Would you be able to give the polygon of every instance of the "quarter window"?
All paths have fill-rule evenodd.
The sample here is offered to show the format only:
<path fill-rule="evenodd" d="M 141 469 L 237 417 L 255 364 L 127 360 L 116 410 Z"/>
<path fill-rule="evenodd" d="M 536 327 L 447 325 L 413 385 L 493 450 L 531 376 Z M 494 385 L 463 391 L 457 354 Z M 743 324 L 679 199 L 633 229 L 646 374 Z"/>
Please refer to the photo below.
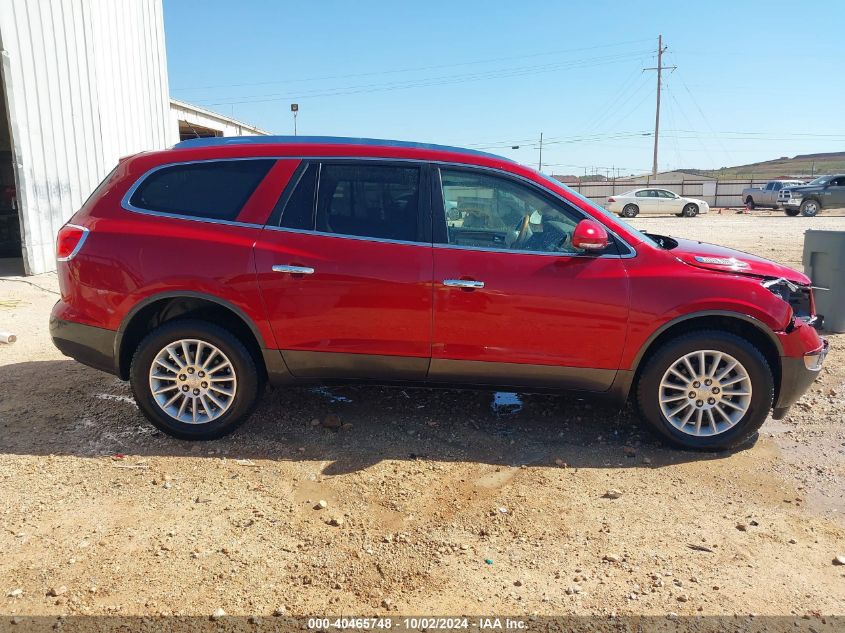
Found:
<path fill-rule="evenodd" d="M 328 233 L 404 241 L 418 241 L 421 232 L 419 226 L 419 212 L 420 169 L 416 167 L 381 165 L 354 165 L 324 164 L 320 170 L 316 225 L 316 231 Z"/>
<path fill-rule="evenodd" d="M 317 168 L 316 164 L 312 163 L 306 165 L 299 173 L 291 191 L 286 191 L 282 194 L 271 215 L 270 224 L 294 229 L 313 230 L 314 226 L 314 208 Z"/>
<path fill-rule="evenodd" d="M 147 177 L 138 187 L 129 201 L 133 207 L 163 213 L 219 220 L 234 220 L 273 164 L 275 160 L 258 159 L 254 160 L 234 160 L 179 164 L 158 169 Z"/>
<path fill-rule="evenodd" d="M 579 218 L 574 214 L 551 202 L 529 188 L 504 178 L 469 171 L 442 169 L 440 172 L 448 239 L 448 243 L 460 246 L 557 253 L 577 253 L 571 245 L 571 236 Z"/>

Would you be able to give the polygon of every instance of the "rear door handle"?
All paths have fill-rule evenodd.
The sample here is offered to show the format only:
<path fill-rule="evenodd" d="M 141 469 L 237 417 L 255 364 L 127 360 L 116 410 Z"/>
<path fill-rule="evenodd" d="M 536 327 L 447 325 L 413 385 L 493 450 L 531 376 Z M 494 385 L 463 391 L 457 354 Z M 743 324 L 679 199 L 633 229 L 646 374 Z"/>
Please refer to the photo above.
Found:
<path fill-rule="evenodd" d="M 273 265 L 271 269 L 275 272 L 294 274 L 306 275 L 310 275 L 314 273 L 315 269 L 311 267 L 298 266 L 288 265 Z"/>
<path fill-rule="evenodd" d="M 459 279 L 447 279 L 443 281 L 443 285 L 449 287 L 454 287 L 466 289 L 482 289 L 485 285 L 483 281 Z"/>

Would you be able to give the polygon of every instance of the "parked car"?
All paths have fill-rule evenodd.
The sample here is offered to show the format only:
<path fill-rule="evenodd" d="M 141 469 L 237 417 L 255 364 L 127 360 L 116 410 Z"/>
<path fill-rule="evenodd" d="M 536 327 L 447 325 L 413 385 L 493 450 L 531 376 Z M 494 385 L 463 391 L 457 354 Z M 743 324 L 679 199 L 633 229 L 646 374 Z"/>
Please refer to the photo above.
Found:
<path fill-rule="evenodd" d="M 845 173 L 831 176 L 821 176 L 802 186 L 789 188 L 789 196 L 784 205 L 785 213 L 790 216 L 796 216 L 800 214 L 806 217 L 813 217 L 825 208 L 838 208 L 845 207 Z"/>
<path fill-rule="evenodd" d="M 818 376 L 828 345 L 817 333 L 811 281 L 801 273 L 762 258 L 713 245 L 640 232 L 553 179 L 501 157 L 457 148 L 377 140 L 291 137 L 242 137 L 185 141 L 170 149 L 124 158 L 58 234 L 57 255 L 61 296 L 49 318 L 53 342 L 64 354 L 129 381 L 139 408 L 157 428 L 179 438 L 208 440 L 231 432 L 248 417 L 267 382 L 281 386 L 347 382 L 543 391 L 575 390 L 624 401 L 631 396 L 657 432 L 677 446 L 709 450 L 735 446 L 752 436 L 773 408 L 779 419 Z"/>
<path fill-rule="evenodd" d="M 741 196 L 743 202 L 747 209 L 752 210 L 758 207 L 769 208 L 777 208 L 781 203 L 779 199 L 780 192 L 786 188 L 802 185 L 804 183 L 799 180 L 773 180 L 768 182 L 762 187 L 751 187 L 743 189 Z"/>
<path fill-rule="evenodd" d="M 607 199 L 606 209 L 627 218 L 633 218 L 640 214 L 650 215 L 663 214 L 674 214 L 678 216 L 691 217 L 709 212 L 709 206 L 706 201 L 699 199 L 684 197 L 666 189 L 650 188 L 641 188 L 620 194 L 615 194 Z"/>

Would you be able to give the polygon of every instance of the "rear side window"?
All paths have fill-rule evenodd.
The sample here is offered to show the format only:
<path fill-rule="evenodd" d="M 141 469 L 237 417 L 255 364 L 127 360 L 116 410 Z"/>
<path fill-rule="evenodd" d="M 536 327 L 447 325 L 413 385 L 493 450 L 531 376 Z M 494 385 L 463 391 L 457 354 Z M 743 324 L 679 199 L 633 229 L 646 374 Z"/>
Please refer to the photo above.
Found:
<path fill-rule="evenodd" d="M 317 169 L 317 164 L 311 163 L 303 166 L 295 175 L 293 179 L 293 186 L 286 189 L 280 197 L 268 221 L 271 226 L 276 225 L 287 228 L 305 230 L 314 230 L 314 209 Z"/>
<path fill-rule="evenodd" d="M 270 159 L 238 160 L 214 161 L 174 165 L 159 169 L 152 173 L 140 184 L 129 200 L 131 206 L 141 209 L 163 213 L 218 220 L 234 220 L 275 161 Z"/>
<path fill-rule="evenodd" d="M 335 234 L 407 241 L 419 241 L 421 233 L 419 222 L 420 168 L 414 167 L 383 165 L 351 165 L 323 164 L 320 174 L 316 224 L 316 231 Z"/>

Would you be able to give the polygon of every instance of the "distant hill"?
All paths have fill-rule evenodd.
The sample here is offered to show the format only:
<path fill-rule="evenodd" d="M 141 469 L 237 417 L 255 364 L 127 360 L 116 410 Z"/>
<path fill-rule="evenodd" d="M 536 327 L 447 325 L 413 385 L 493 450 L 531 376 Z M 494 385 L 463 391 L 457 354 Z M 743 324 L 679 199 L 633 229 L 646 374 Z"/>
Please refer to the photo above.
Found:
<path fill-rule="evenodd" d="M 799 155 L 792 158 L 787 157 L 766 161 L 731 167 L 726 167 L 716 170 L 708 170 L 686 169 L 682 171 L 724 179 L 750 178 L 763 179 L 791 176 L 807 177 L 833 173 L 845 173 L 845 152 L 811 154 Z"/>

